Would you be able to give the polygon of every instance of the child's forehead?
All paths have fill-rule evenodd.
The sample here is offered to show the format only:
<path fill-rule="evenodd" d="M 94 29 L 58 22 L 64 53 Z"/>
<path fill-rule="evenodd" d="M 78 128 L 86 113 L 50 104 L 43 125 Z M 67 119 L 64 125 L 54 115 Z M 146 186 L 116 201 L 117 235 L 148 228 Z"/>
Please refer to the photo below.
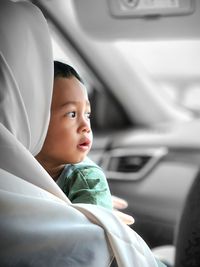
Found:
<path fill-rule="evenodd" d="M 53 103 L 56 103 L 70 101 L 75 101 L 79 102 L 84 101 L 88 101 L 88 95 L 86 87 L 75 77 L 66 78 L 64 77 L 59 77 L 54 80 L 54 84 L 53 99 L 52 98 Z"/>
<path fill-rule="evenodd" d="M 74 89 L 78 87 L 79 89 L 83 89 L 81 90 L 86 94 L 88 94 L 87 89 L 84 84 L 80 81 L 74 76 L 66 77 L 59 77 L 61 76 L 54 78 L 54 90 L 57 90 L 58 88 L 62 88 L 67 90 L 72 89 Z"/>

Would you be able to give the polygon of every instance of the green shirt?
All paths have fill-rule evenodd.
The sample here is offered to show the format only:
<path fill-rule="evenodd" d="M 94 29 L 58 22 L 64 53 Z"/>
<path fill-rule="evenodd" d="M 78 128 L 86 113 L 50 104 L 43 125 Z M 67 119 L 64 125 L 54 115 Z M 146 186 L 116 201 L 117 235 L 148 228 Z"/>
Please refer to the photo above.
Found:
<path fill-rule="evenodd" d="M 107 208 L 112 209 L 112 202 L 111 195 L 105 175 L 101 168 L 88 158 L 80 163 L 76 164 L 67 164 L 59 177 L 57 181 L 58 186 L 61 188 L 66 195 L 71 201 L 73 203 L 85 203 L 99 205 Z"/>

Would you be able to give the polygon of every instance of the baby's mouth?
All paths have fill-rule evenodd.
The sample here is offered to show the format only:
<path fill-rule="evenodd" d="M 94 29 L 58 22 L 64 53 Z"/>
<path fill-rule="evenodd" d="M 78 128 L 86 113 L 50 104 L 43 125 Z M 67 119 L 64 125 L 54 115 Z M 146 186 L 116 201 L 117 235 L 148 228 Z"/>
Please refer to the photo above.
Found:
<path fill-rule="evenodd" d="M 85 151 L 89 149 L 91 141 L 87 138 L 86 138 L 78 144 L 78 148 Z"/>

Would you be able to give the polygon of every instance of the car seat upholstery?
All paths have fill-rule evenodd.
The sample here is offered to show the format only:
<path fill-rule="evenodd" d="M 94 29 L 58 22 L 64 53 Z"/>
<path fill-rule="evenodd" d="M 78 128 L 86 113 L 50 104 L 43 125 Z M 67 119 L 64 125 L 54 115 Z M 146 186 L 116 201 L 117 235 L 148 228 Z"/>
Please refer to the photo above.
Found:
<path fill-rule="evenodd" d="M 164 262 L 167 266 L 172 267 L 200 267 L 200 171 L 199 171 L 190 189 L 184 205 L 182 213 L 177 231 L 176 241 L 175 242 L 175 246 L 163 246 L 157 247 L 152 250 L 155 256 Z"/>
<path fill-rule="evenodd" d="M 185 204 L 182 214 L 178 231 L 177 241 L 176 244 L 176 248 L 175 267 L 200 267 L 200 172 L 198 172 L 197 176 L 190 190 L 187 198 Z"/>

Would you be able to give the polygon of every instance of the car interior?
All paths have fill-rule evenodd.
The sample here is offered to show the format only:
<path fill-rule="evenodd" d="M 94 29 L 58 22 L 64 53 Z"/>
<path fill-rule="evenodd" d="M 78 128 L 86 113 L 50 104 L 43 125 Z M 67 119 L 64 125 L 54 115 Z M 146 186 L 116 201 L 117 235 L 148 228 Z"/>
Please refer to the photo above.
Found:
<path fill-rule="evenodd" d="M 200 28 L 200 0 L 121 0 L 55 0 L 25 0 L 38 6 L 44 15 L 48 23 L 53 47 L 54 59 L 69 63 L 78 70 L 86 85 L 92 109 L 91 121 L 94 137 L 93 145 L 89 157 L 102 167 L 105 172 L 112 195 L 125 199 L 128 203 L 128 207 L 124 212 L 133 216 L 136 222 L 130 227 L 142 237 L 155 254 L 169 267 L 200 266 L 199 257 L 200 253 L 199 222 L 199 206 L 200 128 Z"/>

